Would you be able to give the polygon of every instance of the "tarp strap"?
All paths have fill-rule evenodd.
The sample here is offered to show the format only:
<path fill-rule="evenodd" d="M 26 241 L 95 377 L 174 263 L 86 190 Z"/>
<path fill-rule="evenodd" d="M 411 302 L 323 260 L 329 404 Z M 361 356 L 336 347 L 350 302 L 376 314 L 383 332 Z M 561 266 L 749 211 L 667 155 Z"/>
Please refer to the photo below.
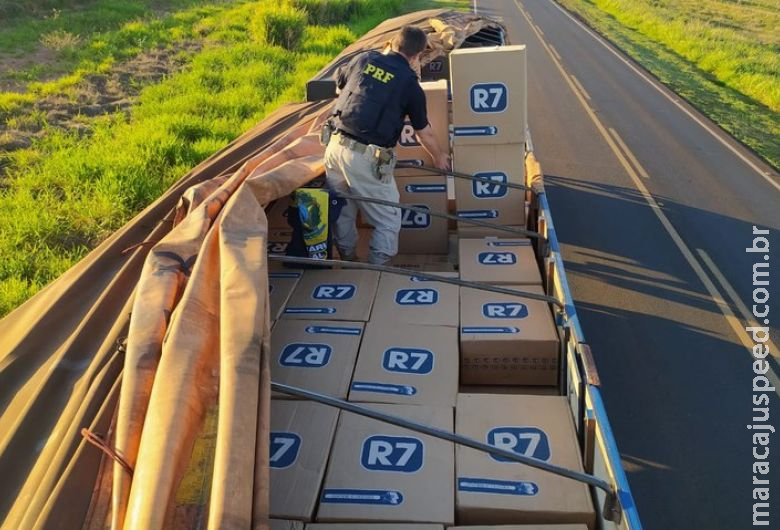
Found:
<path fill-rule="evenodd" d="M 80 432 L 86 441 L 99 449 L 116 462 L 132 477 L 133 475 L 133 469 L 130 465 L 116 450 L 116 449 L 108 444 L 101 435 L 94 433 L 86 428 L 82 428 Z"/>

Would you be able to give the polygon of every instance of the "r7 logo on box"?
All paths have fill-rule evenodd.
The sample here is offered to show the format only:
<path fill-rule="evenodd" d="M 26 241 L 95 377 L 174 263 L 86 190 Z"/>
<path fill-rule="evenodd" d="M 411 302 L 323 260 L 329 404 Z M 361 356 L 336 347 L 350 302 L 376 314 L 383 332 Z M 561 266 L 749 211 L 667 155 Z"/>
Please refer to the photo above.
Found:
<path fill-rule="evenodd" d="M 408 473 L 416 472 L 423 467 L 423 444 L 421 440 L 411 437 L 374 435 L 364 440 L 361 456 L 361 463 L 364 468 L 373 471 L 390 471 Z"/>
<path fill-rule="evenodd" d="M 316 287 L 312 295 L 313 298 L 319 300 L 347 300 L 352 298 L 356 292 L 356 286 L 349 284 L 323 284 Z"/>
<path fill-rule="evenodd" d="M 407 209 L 402 209 L 402 229 L 424 229 L 429 227 L 431 222 L 431 215 L 422 212 L 418 212 Z M 430 208 L 426 205 L 421 205 L 417 204 L 412 206 L 430 211 Z"/>
<path fill-rule="evenodd" d="M 270 456 L 269 463 L 271 468 L 280 469 L 289 467 L 294 464 L 297 459 L 301 443 L 301 438 L 298 434 L 289 432 L 270 432 Z"/>
<path fill-rule="evenodd" d="M 484 317 L 489 318 L 522 319 L 528 317 L 528 310 L 526 305 L 521 303 L 488 303 L 483 305 L 482 312 Z"/>
<path fill-rule="evenodd" d="M 524 456 L 546 461 L 550 460 L 551 452 L 548 436 L 543 430 L 535 427 L 496 427 L 488 432 L 487 437 L 487 443 L 495 447 L 519 454 Z M 500 456 L 490 455 L 495 460 L 501 462 L 513 462 L 510 460 Z"/>
<path fill-rule="evenodd" d="M 470 90 L 470 99 L 471 109 L 477 113 L 494 113 L 506 111 L 507 105 L 507 87 L 502 83 L 484 83 L 473 85 Z"/>

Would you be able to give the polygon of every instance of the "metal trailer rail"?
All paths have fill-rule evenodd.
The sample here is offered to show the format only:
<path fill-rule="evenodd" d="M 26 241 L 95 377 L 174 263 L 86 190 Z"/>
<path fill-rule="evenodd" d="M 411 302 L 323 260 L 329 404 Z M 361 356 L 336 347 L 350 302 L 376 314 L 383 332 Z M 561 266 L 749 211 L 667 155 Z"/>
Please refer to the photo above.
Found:
<path fill-rule="evenodd" d="M 563 374 L 562 387 L 569 400 L 575 426 L 578 433 L 583 454 L 585 471 L 611 483 L 616 490 L 617 500 L 615 518 L 599 518 L 597 527 L 606 530 L 642 530 L 642 525 L 620 457 L 601 394 L 599 378 L 593 358 L 581 327 L 563 265 L 563 260 L 546 193 L 542 191 L 531 196 L 531 222 L 548 241 L 545 250 L 541 256 L 546 274 L 546 292 L 563 302 L 562 316 L 560 324 L 563 336 Z M 594 493 L 599 504 L 607 500 L 602 491 L 596 489 Z M 534 152 L 530 132 L 527 132 L 527 153 Z"/>

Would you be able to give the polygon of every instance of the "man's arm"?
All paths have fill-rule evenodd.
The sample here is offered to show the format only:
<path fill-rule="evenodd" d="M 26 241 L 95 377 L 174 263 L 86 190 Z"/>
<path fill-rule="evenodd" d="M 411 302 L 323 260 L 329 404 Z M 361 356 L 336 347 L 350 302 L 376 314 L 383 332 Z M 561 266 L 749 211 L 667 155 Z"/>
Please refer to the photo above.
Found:
<path fill-rule="evenodd" d="M 424 148 L 432 157 L 434 161 L 434 165 L 439 169 L 446 171 L 451 170 L 449 153 L 442 152 L 436 140 L 432 127 L 428 124 L 425 128 L 415 131 L 417 137 Z"/>
<path fill-rule="evenodd" d="M 446 171 L 450 170 L 450 162 L 448 153 L 443 153 L 439 147 L 432 129 L 427 117 L 427 107 L 425 95 L 419 83 L 415 80 L 411 87 L 411 92 L 409 102 L 406 109 L 412 125 L 418 138 L 425 149 L 433 158 L 435 166 L 440 169 Z"/>

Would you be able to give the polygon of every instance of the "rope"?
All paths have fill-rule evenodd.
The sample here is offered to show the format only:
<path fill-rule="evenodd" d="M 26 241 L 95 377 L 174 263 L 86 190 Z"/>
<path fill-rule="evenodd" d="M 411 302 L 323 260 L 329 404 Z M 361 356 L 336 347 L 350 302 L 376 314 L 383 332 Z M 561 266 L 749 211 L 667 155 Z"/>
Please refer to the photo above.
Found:
<path fill-rule="evenodd" d="M 133 475 L 133 469 L 127 461 L 112 447 L 106 442 L 102 436 L 93 432 L 86 428 L 82 428 L 80 432 L 82 436 L 86 441 L 99 449 L 116 462 L 132 477 Z"/>

